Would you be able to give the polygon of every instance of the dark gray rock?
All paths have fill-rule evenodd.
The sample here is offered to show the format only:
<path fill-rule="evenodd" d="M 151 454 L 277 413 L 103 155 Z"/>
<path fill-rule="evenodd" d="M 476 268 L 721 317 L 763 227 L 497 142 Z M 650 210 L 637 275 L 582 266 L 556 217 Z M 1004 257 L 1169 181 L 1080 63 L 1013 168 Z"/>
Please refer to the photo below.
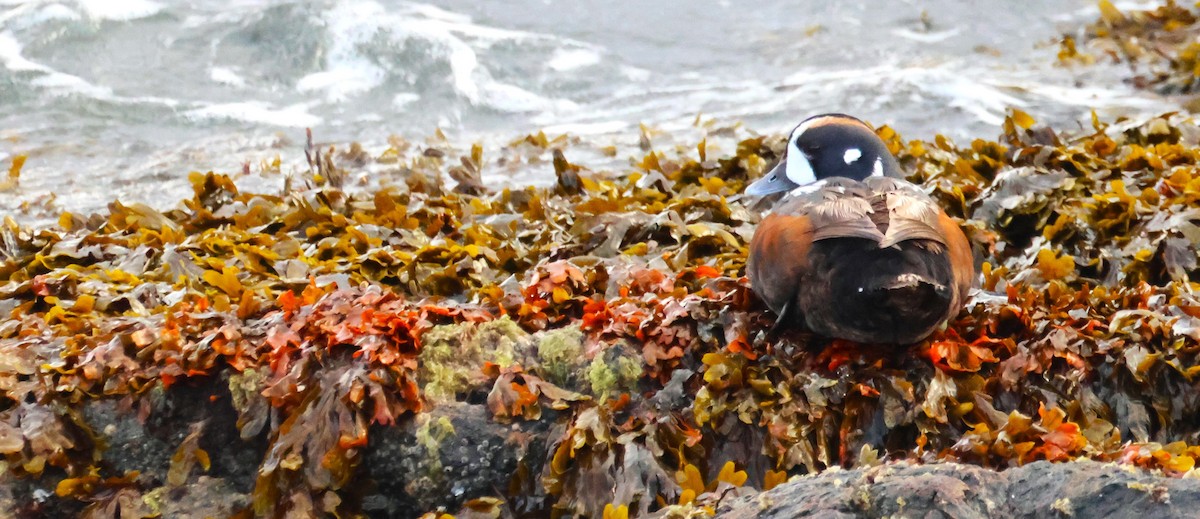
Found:
<path fill-rule="evenodd" d="M 415 419 L 403 421 L 393 426 L 374 426 L 370 432 L 369 442 L 359 476 L 369 490 L 363 498 L 363 509 L 372 517 L 415 517 L 426 511 L 437 509 L 455 510 L 464 502 L 473 498 L 505 495 L 521 460 L 532 451 L 544 451 L 545 427 L 543 422 L 496 423 L 486 406 L 463 403 L 447 403 L 434 408 Z"/>
<path fill-rule="evenodd" d="M 114 475 L 133 470 L 140 471 L 142 483 L 150 487 L 164 485 L 171 458 L 196 423 L 204 422 L 199 444 L 210 456 L 211 466 L 206 475 L 224 480 L 240 493 L 248 493 L 253 489 L 258 467 L 264 457 L 267 444 L 265 434 L 248 441 L 242 440 L 236 426 L 237 414 L 232 405 L 227 382 L 223 376 L 189 379 L 164 391 L 156 389 L 146 397 L 151 408 L 144 422 L 138 418 L 138 411 L 117 399 L 100 399 L 86 401 L 81 408 L 84 418 L 106 447 L 102 454 L 102 461 Z"/>
<path fill-rule="evenodd" d="M 1018 518 L 1091 517 L 1120 518 L 1196 518 L 1200 505 L 1200 479 L 1173 478 L 1126 466 L 1088 461 L 1068 463 L 1037 462 L 1001 472 L 981 467 L 949 463 L 920 465 L 904 462 L 854 470 L 836 470 L 799 478 L 757 495 L 742 497 L 720 505 L 717 516 L 724 519 L 759 518 L 854 518 L 865 517 L 952 518 L 956 519 L 1002 517 Z"/>
<path fill-rule="evenodd" d="M 10 470 L 0 475 L 0 517 L 11 517 L 17 519 L 48 519 L 64 517 L 77 517 L 83 508 L 83 502 L 58 498 L 55 494 L 56 482 L 66 476 L 56 469 L 51 468 L 40 478 L 19 478 L 14 476 Z"/>
<path fill-rule="evenodd" d="M 250 499 L 248 495 L 236 491 L 226 480 L 204 476 L 191 478 L 187 484 L 176 488 L 161 487 L 144 496 L 144 502 L 153 503 L 152 509 L 164 518 L 197 519 L 223 517 L 234 517 L 237 513 L 250 505 Z"/>

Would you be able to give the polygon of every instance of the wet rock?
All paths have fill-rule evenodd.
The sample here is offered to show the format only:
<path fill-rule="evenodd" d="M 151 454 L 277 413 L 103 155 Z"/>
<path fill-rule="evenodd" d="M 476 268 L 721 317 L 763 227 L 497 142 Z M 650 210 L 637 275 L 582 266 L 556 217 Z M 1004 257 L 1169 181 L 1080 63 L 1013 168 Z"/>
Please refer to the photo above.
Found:
<path fill-rule="evenodd" d="M 83 406 L 83 417 L 107 447 L 103 450 L 102 461 L 114 475 L 136 470 L 141 472 L 140 481 L 149 486 L 164 485 L 172 456 L 188 434 L 192 425 L 198 422 L 204 422 L 200 445 L 210 456 L 211 465 L 206 474 L 211 477 L 221 478 L 239 492 L 248 493 L 253 489 L 255 478 L 266 448 L 265 436 L 261 435 L 249 441 L 242 440 L 236 427 L 237 415 L 230 403 L 231 397 L 224 377 L 212 377 L 179 383 L 168 390 L 153 389 L 146 399 L 151 408 L 144 422 L 138 416 L 138 409 L 125 401 L 114 399 L 89 400 Z"/>
<path fill-rule="evenodd" d="M 249 496 L 234 489 L 226 480 L 204 476 L 191 479 L 186 485 L 175 488 L 161 487 L 144 495 L 142 501 L 162 517 L 186 518 L 233 517 L 240 511 L 248 507 L 250 503 Z"/>
<path fill-rule="evenodd" d="M 0 477 L 0 517 L 11 517 L 19 519 L 49 519 L 63 517 L 77 517 L 83 508 L 83 503 L 73 500 L 60 499 L 55 494 L 55 483 L 64 475 L 56 474 L 51 478 L 49 472 L 40 479 L 15 477 L 11 471 L 5 471 Z"/>
<path fill-rule="evenodd" d="M 83 416 L 107 447 L 103 450 L 101 461 L 107 464 L 115 475 L 138 469 L 148 482 L 164 482 L 174 448 L 186 436 L 190 422 L 173 431 L 152 432 L 149 423 L 142 423 L 138 418 L 136 409 L 131 409 L 119 400 L 114 399 L 90 400 L 83 405 Z"/>
<path fill-rule="evenodd" d="M 1054 463 L 1041 461 L 1000 472 L 981 467 L 957 464 L 918 465 L 905 462 L 862 469 L 826 471 L 820 474 L 796 478 L 769 491 L 724 503 L 719 507 L 717 517 L 729 519 L 750 518 L 797 518 L 810 517 L 833 518 L 873 517 L 972 518 L 999 517 L 1030 518 L 1042 517 L 1173 518 L 1193 517 L 1200 504 L 1200 479 L 1168 477 L 1127 466 L 1089 461 Z"/>
<path fill-rule="evenodd" d="M 363 509 L 372 517 L 418 517 L 422 512 L 436 509 L 455 510 L 465 501 L 480 497 L 506 495 L 509 484 L 531 445 L 544 442 L 546 427 L 542 422 L 525 422 L 511 425 L 494 422 L 486 406 L 461 403 L 449 403 L 394 426 L 375 426 L 370 433 L 370 440 L 360 473 L 368 490 L 363 499 Z"/>

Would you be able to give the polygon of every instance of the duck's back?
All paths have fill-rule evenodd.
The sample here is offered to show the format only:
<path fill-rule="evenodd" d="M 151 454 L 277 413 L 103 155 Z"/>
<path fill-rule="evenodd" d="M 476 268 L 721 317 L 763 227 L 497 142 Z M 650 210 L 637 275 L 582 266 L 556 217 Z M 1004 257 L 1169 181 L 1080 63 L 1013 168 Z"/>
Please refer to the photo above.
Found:
<path fill-rule="evenodd" d="M 873 343 L 909 343 L 919 341 L 959 311 L 974 278 L 972 257 L 968 243 L 958 226 L 921 190 L 902 180 L 873 176 L 862 182 L 837 178 L 789 194 L 759 225 L 752 242 L 747 270 L 754 290 L 788 325 L 802 317 L 810 329 L 824 335 Z"/>

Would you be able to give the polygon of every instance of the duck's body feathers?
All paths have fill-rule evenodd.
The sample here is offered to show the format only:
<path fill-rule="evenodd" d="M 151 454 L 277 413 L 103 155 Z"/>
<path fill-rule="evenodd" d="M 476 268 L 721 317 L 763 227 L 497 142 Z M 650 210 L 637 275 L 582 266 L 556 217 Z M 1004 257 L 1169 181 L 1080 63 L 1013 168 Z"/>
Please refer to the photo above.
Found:
<path fill-rule="evenodd" d="M 864 342 L 917 342 L 960 309 L 974 275 L 969 246 L 959 227 L 922 190 L 903 180 L 885 177 L 870 177 L 860 181 L 844 178 L 826 178 L 821 185 L 791 193 L 761 222 L 752 242 L 748 270 L 754 289 L 773 311 L 780 313 L 788 306 L 791 314 L 801 314 L 810 329 L 822 334 Z"/>

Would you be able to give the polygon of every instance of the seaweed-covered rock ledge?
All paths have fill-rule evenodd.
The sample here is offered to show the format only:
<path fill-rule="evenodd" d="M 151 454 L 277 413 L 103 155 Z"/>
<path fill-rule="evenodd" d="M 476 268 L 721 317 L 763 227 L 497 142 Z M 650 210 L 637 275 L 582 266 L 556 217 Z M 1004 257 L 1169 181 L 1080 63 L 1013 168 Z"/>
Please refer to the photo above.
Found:
<path fill-rule="evenodd" d="M 1180 519 L 1195 517 L 1200 509 L 1200 479 L 1165 477 L 1123 465 L 1081 460 L 1068 463 L 1037 462 L 1004 471 L 953 463 L 922 465 L 904 462 L 850 470 L 833 470 L 814 475 L 797 477 L 766 492 L 722 502 L 715 510 L 718 519 L 789 518 L 854 519 L 864 517 L 981 518 L 1088 518 L 1133 519 L 1137 518 Z"/>
<path fill-rule="evenodd" d="M 907 348 L 875 348 L 793 331 L 774 338 L 765 333 L 772 321 L 744 279 L 746 246 L 761 213 L 738 194 L 784 150 L 779 137 L 747 136 L 723 150 L 715 142 L 737 130 L 710 128 L 714 142 L 641 151 L 619 172 L 594 171 L 566 159 L 570 138 L 530 134 L 486 158 L 480 145 L 460 151 L 435 138 L 421 147 L 398 141 L 376 157 L 355 146 L 347 154 L 309 149 L 311 170 L 290 177 L 281 193 L 243 192 L 229 175 L 195 173 L 193 195 L 168 211 L 114 201 L 103 215 L 64 214 L 53 228 L 27 229 L 6 218 L 0 229 L 0 497 L 18 517 L 173 517 L 189 507 L 197 515 L 252 517 L 605 517 L 709 513 L 737 497 L 772 489 L 792 477 L 890 461 L 975 464 L 972 477 L 1014 493 L 1023 470 L 1071 471 L 1080 466 L 1036 464 L 1087 459 L 1161 471 L 1164 477 L 1195 476 L 1200 443 L 1200 130 L 1179 113 L 1140 121 L 1093 122 L 1091 130 L 1063 135 L 1014 110 L 991 141 L 903 140 L 886 126 L 878 131 L 905 169 L 960 222 L 980 262 L 981 286 L 948 329 Z M 498 167 L 554 171 L 556 186 L 490 190 L 480 172 Z M 1145 487 L 1183 489 L 1192 483 L 1182 478 Z M 900 465 L 894 471 L 948 471 Z"/>

